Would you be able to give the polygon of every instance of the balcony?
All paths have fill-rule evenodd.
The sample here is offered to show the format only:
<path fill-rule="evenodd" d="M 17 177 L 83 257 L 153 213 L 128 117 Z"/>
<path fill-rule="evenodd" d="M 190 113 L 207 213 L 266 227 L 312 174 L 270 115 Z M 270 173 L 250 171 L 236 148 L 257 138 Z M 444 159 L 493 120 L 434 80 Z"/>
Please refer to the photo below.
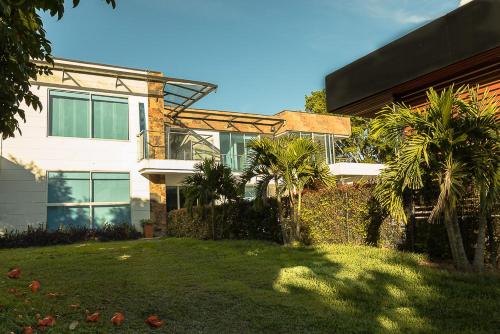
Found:
<path fill-rule="evenodd" d="M 142 173 L 174 173 L 183 172 L 192 173 L 195 164 L 203 160 L 212 158 L 231 168 L 233 172 L 242 172 L 246 166 L 247 154 L 247 142 L 256 136 L 255 134 L 220 132 L 214 139 L 212 134 L 200 133 L 194 131 L 190 129 L 166 127 L 165 132 L 161 133 L 147 132 L 142 132 L 137 136 L 138 150 L 138 160 L 140 161 Z M 215 141 L 220 143 L 221 149 L 214 145 Z"/>
<path fill-rule="evenodd" d="M 241 133 L 221 132 L 214 139 L 212 134 L 194 132 L 192 129 L 166 127 L 164 132 L 152 132 L 142 133 L 137 136 L 140 166 L 139 171 L 144 174 L 176 174 L 185 175 L 193 173 L 195 164 L 207 158 L 212 158 L 231 168 L 233 172 L 237 173 L 243 171 L 247 164 L 247 142 L 257 135 Z M 339 143 L 333 135 L 311 134 L 304 133 L 299 136 L 310 138 L 318 143 L 324 152 L 324 159 L 329 165 L 332 175 L 351 177 L 366 176 L 370 178 L 376 177 L 380 172 L 383 164 L 357 163 L 342 155 L 337 156 L 335 146 Z M 221 150 L 214 144 L 220 144 Z"/>
<path fill-rule="evenodd" d="M 213 158 L 217 161 L 220 161 L 221 157 L 219 150 L 213 144 L 213 138 L 209 135 L 202 135 L 188 129 L 168 129 L 168 131 L 156 133 L 152 131 L 140 133 L 137 137 L 138 151 L 138 159 L 140 163 L 140 172 L 144 174 L 167 174 L 172 173 L 179 174 L 188 174 L 193 172 L 196 163 L 208 158 Z"/>

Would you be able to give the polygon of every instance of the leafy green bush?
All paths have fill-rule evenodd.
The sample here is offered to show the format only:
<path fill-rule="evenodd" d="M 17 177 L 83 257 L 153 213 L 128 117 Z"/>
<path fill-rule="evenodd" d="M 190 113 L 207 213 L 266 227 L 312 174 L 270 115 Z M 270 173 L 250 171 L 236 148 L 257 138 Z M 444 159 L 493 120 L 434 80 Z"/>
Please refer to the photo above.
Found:
<path fill-rule="evenodd" d="M 326 243 L 344 243 L 377 245 L 394 248 L 402 242 L 403 228 L 388 217 L 386 212 L 382 209 L 372 195 L 374 184 L 355 184 L 353 185 L 341 185 L 328 189 L 324 189 L 304 194 L 304 201 L 302 215 L 302 223 L 304 227 L 307 243 L 313 244 Z"/>
<path fill-rule="evenodd" d="M 261 204 L 257 205 L 252 201 L 240 201 L 233 203 L 228 203 L 216 206 L 215 211 L 215 225 L 216 239 L 255 239 L 282 242 L 280 225 L 278 225 L 276 204 L 274 200 L 269 200 L 266 205 Z M 175 210 L 168 213 L 167 228 L 166 232 L 168 236 L 181 237 L 190 237 L 200 239 L 208 239 L 212 238 L 212 234 L 210 226 L 210 214 L 203 215 L 200 209 L 194 208 L 191 214 L 185 209 Z"/>
<path fill-rule="evenodd" d="M 97 240 L 102 241 L 107 241 L 130 240 L 138 239 L 143 235 L 138 231 L 136 230 L 135 226 L 131 224 L 126 223 L 124 224 L 107 224 L 100 228 L 101 229 L 94 230 L 94 234 Z"/>
<path fill-rule="evenodd" d="M 61 244 L 68 244 L 85 241 L 94 240 L 102 241 L 138 239 L 141 235 L 132 225 L 128 224 L 106 225 L 98 229 L 91 229 L 84 227 L 72 228 L 63 230 L 49 231 L 42 224 L 37 227 L 29 227 L 24 231 L 7 231 L 2 235 L 0 235 L 0 248 L 14 248 L 40 246 L 45 246 Z"/>
<path fill-rule="evenodd" d="M 189 237 L 199 239 L 207 239 L 211 238 L 211 232 L 209 226 L 209 218 L 202 219 L 202 215 L 198 210 L 194 209 L 190 214 L 186 208 L 176 210 L 173 210 L 168 213 L 167 222 L 166 233 L 168 236 L 179 237 Z"/>

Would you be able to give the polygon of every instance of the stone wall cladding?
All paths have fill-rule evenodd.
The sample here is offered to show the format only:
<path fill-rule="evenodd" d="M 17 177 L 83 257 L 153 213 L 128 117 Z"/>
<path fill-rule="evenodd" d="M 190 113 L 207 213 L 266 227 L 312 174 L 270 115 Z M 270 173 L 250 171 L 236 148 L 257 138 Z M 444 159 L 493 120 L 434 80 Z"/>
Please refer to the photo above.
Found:
<path fill-rule="evenodd" d="M 164 175 L 149 175 L 150 187 L 150 216 L 155 225 L 155 231 L 156 233 L 165 231 L 167 222 L 166 199 L 166 184 Z"/>
<path fill-rule="evenodd" d="M 162 96 L 163 84 L 156 82 L 148 82 L 148 89 L 149 96 L 148 101 L 148 126 L 149 158 L 160 159 L 165 159 L 165 128 L 164 104 Z M 149 175 L 150 201 L 150 213 L 151 219 L 155 224 L 157 232 L 165 229 L 167 221 L 166 206 L 166 184 L 164 175 Z"/>
<path fill-rule="evenodd" d="M 328 114 L 316 114 L 307 112 L 289 111 L 282 111 L 274 116 L 285 120 L 284 127 L 280 128 L 278 133 L 282 133 L 288 131 L 297 131 L 334 134 L 340 136 L 350 136 L 351 132 L 350 117 L 336 116 Z"/>

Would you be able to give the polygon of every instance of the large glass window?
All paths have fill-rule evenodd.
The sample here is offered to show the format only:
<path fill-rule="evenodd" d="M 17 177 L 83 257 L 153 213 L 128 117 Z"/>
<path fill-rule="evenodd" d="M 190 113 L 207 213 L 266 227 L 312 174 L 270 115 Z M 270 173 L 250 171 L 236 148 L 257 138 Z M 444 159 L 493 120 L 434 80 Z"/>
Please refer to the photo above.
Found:
<path fill-rule="evenodd" d="M 92 173 L 92 179 L 93 201 L 96 202 L 125 202 L 129 201 L 130 184 L 129 179 L 129 173 L 104 173 L 100 172 L 98 173 Z"/>
<path fill-rule="evenodd" d="M 130 205 L 115 205 L 111 206 L 93 206 L 93 228 L 101 228 L 105 225 L 129 224 L 131 219 L 130 216 Z"/>
<path fill-rule="evenodd" d="M 47 229 L 52 230 L 74 227 L 86 227 L 99 228 L 106 224 L 113 224 L 130 223 L 130 188 L 129 173 L 107 172 L 48 172 L 48 197 L 47 220 Z"/>
<path fill-rule="evenodd" d="M 173 210 L 179 209 L 184 207 L 185 205 L 185 188 L 182 186 L 167 186 L 166 193 L 167 199 L 166 197 L 166 202 L 167 212 Z"/>
<path fill-rule="evenodd" d="M 248 142 L 258 135 L 253 134 L 230 132 L 220 132 L 220 149 L 223 163 L 234 171 L 242 171 L 246 166 L 246 161 L 249 150 L 247 146 Z"/>
<path fill-rule="evenodd" d="M 174 186 L 167 186 L 166 193 L 166 201 L 167 211 L 178 209 L 178 187 Z"/>
<path fill-rule="evenodd" d="M 49 134 L 53 136 L 76 137 L 86 138 L 90 136 L 90 95 L 85 93 L 78 93 L 55 91 L 50 91 L 49 102 Z"/>
<path fill-rule="evenodd" d="M 192 142 L 188 133 L 188 130 L 184 129 L 177 129 L 175 130 L 170 130 L 168 134 L 169 150 L 169 159 L 180 160 L 193 160 L 192 153 Z"/>
<path fill-rule="evenodd" d="M 48 172 L 48 203 L 75 203 L 90 202 L 90 189 L 89 172 Z"/>
<path fill-rule="evenodd" d="M 128 103 L 127 99 L 121 98 L 92 95 L 92 100 L 93 135 L 93 138 L 110 139 L 117 139 L 124 140 L 128 139 L 129 120 L 128 119 Z"/>
<path fill-rule="evenodd" d="M 333 164 L 335 161 L 335 149 L 334 145 L 335 141 L 335 138 L 333 134 L 324 134 L 305 132 L 288 132 L 285 134 L 296 137 L 307 138 L 311 139 L 316 142 L 319 146 L 321 150 L 321 156 L 324 156 L 325 160 L 328 164 Z"/>
<path fill-rule="evenodd" d="M 130 137 L 128 133 L 129 127 L 129 121 L 128 100 L 125 98 L 95 95 L 87 93 L 74 92 L 51 90 L 49 94 L 49 135 L 53 136 L 109 139 L 126 140 Z"/>
<path fill-rule="evenodd" d="M 202 160 L 206 158 L 218 158 L 218 152 L 213 143 L 213 138 L 211 135 L 199 134 L 189 129 L 175 128 L 167 128 L 168 155 L 168 159 L 181 160 Z"/>
<path fill-rule="evenodd" d="M 89 227 L 90 217 L 90 206 L 77 206 L 73 207 L 69 206 L 49 206 L 47 209 L 47 230 L 52 231 L 57 230 L 63 228 L 68 228 Z"/>

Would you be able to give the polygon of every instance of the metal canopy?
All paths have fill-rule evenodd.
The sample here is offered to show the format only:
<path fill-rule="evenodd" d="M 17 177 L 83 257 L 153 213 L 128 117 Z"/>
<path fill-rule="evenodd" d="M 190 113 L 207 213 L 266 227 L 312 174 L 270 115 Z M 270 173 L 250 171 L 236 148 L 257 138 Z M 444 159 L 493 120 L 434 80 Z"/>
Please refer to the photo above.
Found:
<path fill-rule="evenodd" d="M 184 110 L 182 114 L 178 114 L 175 116 L 168 114 L 173 118 L 188 120 L 196 120 L 208 122 L 221 122 L 231 124 L 244 124 L 262 126 L 275 127 L 277 129 L 282 126 L 285 120 L 279 118 L 266 116 L 255 115 L 247 114 L 225 113 L 197 110 Z"/>
<path fill-rule="evenodd" d="M 166 109 L 170 111 L 169 115 L 174 119 L 178 117 L 179 114 L 196 102 L 216 89 L 217 85 L 204 82 L 179 79 L 166 77 L 162 80 L 164 83 L 163 93 L 164 97 L 164 105 Z"/>

